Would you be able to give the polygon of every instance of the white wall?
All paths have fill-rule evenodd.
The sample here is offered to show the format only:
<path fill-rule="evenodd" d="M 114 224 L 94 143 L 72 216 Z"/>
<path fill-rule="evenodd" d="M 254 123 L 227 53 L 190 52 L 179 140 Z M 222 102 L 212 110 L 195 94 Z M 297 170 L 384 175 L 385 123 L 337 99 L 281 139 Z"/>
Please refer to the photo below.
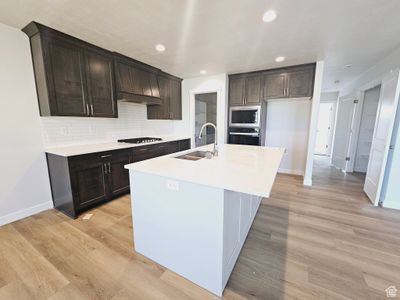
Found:
<path fill-rule="evenodd" d="M 52 207 L 52 203 L 45 156 L 43 151 L 44 147 L 36 95 L 35 85 L 28 38 L 24 33 L 17 29 L 0 24 L 0 38 L 3 42 L 0 48 L 0 99 L 1 103 L 0 134 L 1 177 L 0 184 L 0 225 L 8 223 L 27 216 Z"/>
<path fill-rule="evenodd" d="M 62 117 L 42 117 L 41 121 L 46 148 L 60 146 L 66 146 L 80 144 L 100 143 L 107 142 L 113 142 L 119 139 L 143 136 L 152 136 L 185 135 L 185 131 L 182 126 L 174 126 L 184 122 L 180 120 L 173 121 L 169 120 L 147 120 L 147 109 L 146 105 L 118 101 L 119 118 L 94 118 Z"/>
<path fill-rule="evenodd" d="M 304 185 L 312 185 L 312 179 L 314 158 L 316 139 L 319 110 L 320 99 L 322 91 L 322 86 L 324 70 L 324 61 L 318 61 L 316 65 L 314 86 L 311 113 L 309 120 L 309 129 L 307 150 L 306 163 L 303 182 Z"/>
<path fill-rule="evenodd" d="M 358 96 L 357 91 L 362 87 L 366 85 L 371 85 L 370 88 L 374 87 L 374 82 L 378 82 L 390 71 L 400 67 L 400 47 L 399 47 L 387 55 L 381 60 L 372 65 L 370 69 L 365 72 L 352 81 L 346 84 L 341 88 L 340 92 L 340 96 L 344 96 L 349 95 Z"/>
<path fill-rule="evenodd" d="M 286 101 L 280 100 L 278 101 L 269 101 L 267 104 L 266 137 L 265 145 L 273 147 L 285 147 L 286 151 L 283 158 L 278 172 L 299 175 L 303 176 L 306 165 L 307 149 L 307 145 L 309 130 L 309 124 L 312 100 L 294 100 Z"/>
<path fill-rule="evenodd" d="M 228 79 L 226 74 L 217 74 L 219 75 L 196 77 L 198 78 L 187 79 L 183 80 L 182 87 L 183 121 L 179 124 L 175 124 L 175 132 L 188 133 L 192 138 L 192 143 L 194 143 L 195 126 L 194 125 L 195 114 L 194 95 L 196 94 L 212 92 L 217 92 L 217 117 L 218 139 L 218 143 L 222 144 L 226 142 L 227 130 L 227 109 L 228 105 L 227 96 L 227 87 Z"/>

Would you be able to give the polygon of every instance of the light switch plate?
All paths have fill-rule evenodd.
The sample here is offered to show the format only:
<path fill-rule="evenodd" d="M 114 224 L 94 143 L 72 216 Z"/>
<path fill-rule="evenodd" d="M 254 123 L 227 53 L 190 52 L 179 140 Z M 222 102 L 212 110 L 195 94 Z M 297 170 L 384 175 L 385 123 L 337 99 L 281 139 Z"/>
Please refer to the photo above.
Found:
<path fill-rule="evenodd" d="M 177 181 L 171 180 L 167 180 L 166 183 L 167 189 L 174 191 L 179 191 L 179 182 Z"/>

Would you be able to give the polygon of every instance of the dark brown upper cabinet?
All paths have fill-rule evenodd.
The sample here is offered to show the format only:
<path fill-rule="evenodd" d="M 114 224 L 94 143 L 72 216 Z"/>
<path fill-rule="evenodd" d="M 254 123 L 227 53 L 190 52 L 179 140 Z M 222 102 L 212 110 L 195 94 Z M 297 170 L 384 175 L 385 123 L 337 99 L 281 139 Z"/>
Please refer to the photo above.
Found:
<path fill-rule="evenodd" d="M 131 102 L 153 104 L 161 104 L 159 85 L 157 76 L 160 70 L 130 58 L 117 53 L 114 54 L 114 55 L 117 98 Z"/>
<path fill-rule="evenodd" d="M 30 39 L 35 78 L 41 116 L 70 116 L 93 117 L 118 117 L 118 112 L 116 103 L 112 53 L 103 49 L 35 22 L 30 22 L 23 30 Z"/>
<path fill-rule="evenodd" d="M 158 80 L 160 92 L 161 105 L 147 105 L 147 115 L 148 119 L 159 119 L 178 120 L 182 120 L 182 102 L 181 85 L 182 79 L 163 72 L 158 74 Z"/>
<path fill-rule="evenodd" d="M 264 98 L 266 99 L 283 98 L 286 96 L 286 89 L 287 73 L 285 72 L 272 72 L 270 73 L 265 75 L 264 80 L 263 89 L 264 87 Z"/>
<path fill-rule="evenodd" d="M 262 87 L 261 89 L 262 76 L 259 74 L 252 74 L 250 75 L 242 75 L 234 76 L 230 77 L 229 84 L 229 92 L 230 104 L 231 106 L 240 105 L 260 105 L 262 98 Z"/>
<path fill-rule="evenodd" d="M 315 67 L 305 67 L 298 70 L 294 70 L 288 73 L 287 82 L 287 95 L 289 98 L 300 97 L 310 97 L 313 95 L 314 79 Z"/>
<path fill-rule="evenodd" d="M 230 105 L 243 105 L 244 103 L 245 78 L 242 76 L 235 77 L 231 76 L 229 80 L 229 91 Z"/>
<path fill-rule="evenodd" d="M 265 100 L 283 98 L 291 98 L 312 97 L 314 84 L 315 64 L 308 64 L 310 65 L 305 65 L 274 70 L 265 72 L 263 86 L 264 91 L 263 94 Z"/>
<path fill-rule="evenodd" d="M 315 64 L 307 64 L 298 66 L 288 67 L 278 69 L 257 71 L 253 72 L 229 75 L 229 102 L 230 106 L 245 105 L 260 105 L 263 100 L 286 98 L 293 98 L 312 97 L 313 93 L 315 70 Z"/>

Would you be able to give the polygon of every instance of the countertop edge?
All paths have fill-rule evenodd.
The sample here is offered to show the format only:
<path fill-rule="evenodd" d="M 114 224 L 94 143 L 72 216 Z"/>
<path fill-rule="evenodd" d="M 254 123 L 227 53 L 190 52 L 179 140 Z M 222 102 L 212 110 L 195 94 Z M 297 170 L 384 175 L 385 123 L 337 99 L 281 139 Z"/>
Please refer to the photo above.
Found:
<path fill-rule="evenodd" d="M 170 142 L 190 139 L 190 137 L 177 137 L 175 138 L 166 138 L 161 141 L 152 142 L 150 143 L 134 144 L 113 142 L 107 143 L 89 144 L 77 145 L 61 147 L 55 147 L 49 148 L 44 150 L 44 153 L 66 157 L 70 157 L 88 154 L 101 153 L 101 152 L 114 151 L 133 148 L 142 146 L 153 145 Z M 72 150 L 75 148 L 82 148 L 82 150 Z M 87 149 L 83 148 L 87 147 Z M 94 148 L 99 147 L 96 149 Z"/>

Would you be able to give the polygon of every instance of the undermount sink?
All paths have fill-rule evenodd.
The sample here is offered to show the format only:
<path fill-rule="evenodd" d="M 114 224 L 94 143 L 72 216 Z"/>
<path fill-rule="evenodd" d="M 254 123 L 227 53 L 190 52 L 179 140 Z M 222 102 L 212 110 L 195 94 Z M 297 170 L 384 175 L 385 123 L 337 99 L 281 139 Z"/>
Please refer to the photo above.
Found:
<path fill-rule="evenodd" d="M 176 158 L 188 160 L 196 161 L 203 158 L 207 157 L 208 159 L 207 153 L 209 153 L 212 157 L 212 154 L 208 151 L 195 151 L 182 155 L 174 157 Z"/>

